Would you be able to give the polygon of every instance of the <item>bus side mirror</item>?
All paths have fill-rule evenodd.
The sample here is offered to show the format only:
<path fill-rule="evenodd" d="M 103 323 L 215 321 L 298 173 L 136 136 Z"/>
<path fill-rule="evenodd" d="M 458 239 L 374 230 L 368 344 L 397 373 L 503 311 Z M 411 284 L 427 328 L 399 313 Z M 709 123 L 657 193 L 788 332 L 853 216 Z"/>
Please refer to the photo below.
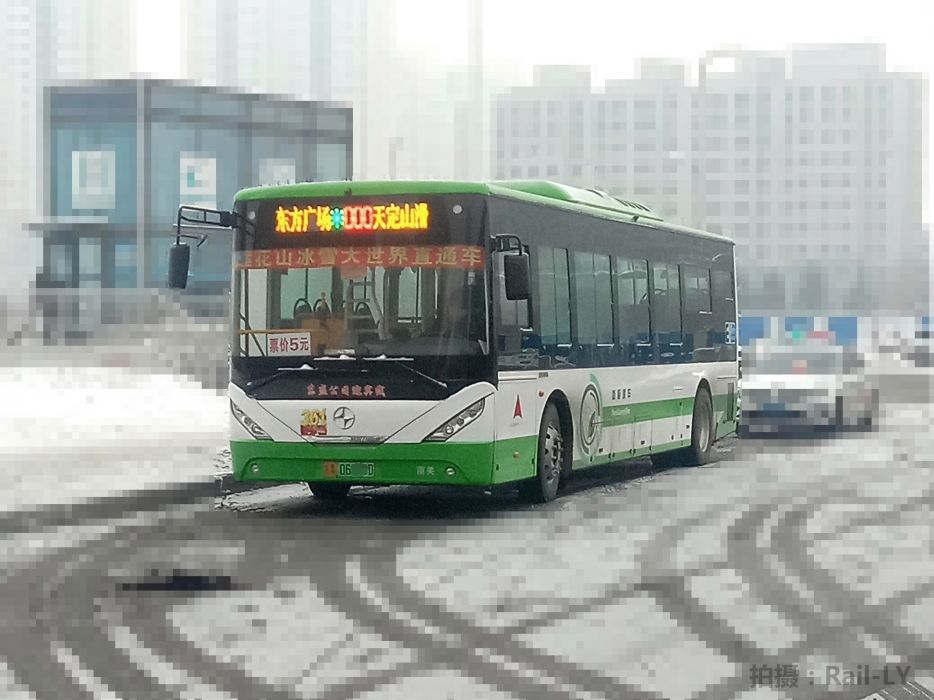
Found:
<path fill-rule="evenodd" d="M 186 289 L 189 272 L 189 266 L 191 249 L 186 243 L 176 242 L 169 248 L 168 281 L 168 286 L 172 289 Z"/>
<path fill-rule="evenodd" d="M 529 256 L 525 253 L 503 256 L 505 289 L 506 299 L 511 300 L 526 300 L 530 298 L 530 273 Z"/>

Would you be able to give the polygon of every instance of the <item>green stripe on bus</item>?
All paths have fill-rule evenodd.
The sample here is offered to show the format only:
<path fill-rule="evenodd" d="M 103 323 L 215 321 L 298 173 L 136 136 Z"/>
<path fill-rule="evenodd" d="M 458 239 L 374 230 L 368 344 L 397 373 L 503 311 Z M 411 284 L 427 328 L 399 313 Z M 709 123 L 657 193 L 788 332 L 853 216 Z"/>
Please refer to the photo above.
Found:
<path fill-rule="evenodd" d="M 602 423 L 604 427 L 613 427 L 640 422 L 692 415 L 694 406 L 694 398 L 690 397 L 681 399 L 668 399 L 639 403 L 611 405 L 603 408 L 602 417 Z M 712 397 L 713 408 L 715 412 L 724 412 L 731 408 L 729 394 L 723 394 Z"/>
<path fill-rule="evenodd" d="M 732 397 L 732 407 L 730 402 L 731 396 L 728 394 L 715 395 L 712 400 L 713 406 L 715 412 L 725 412 L 735 410 L 736 403 L 738 399 L 738 394 L 734 393 Z"/>
<path fill-rule="evenodd" d="M 607 464 L 624 461 L 687 447 L 691 444 L 691 439 L 682 439 L 653 446 L 645 447 L 622 452 L 600 454 L 580 459 L 574 464 L 574 471 L 576 471 Z"/>
<path fill-rule="evenodd" d="M 315 444 L 299 442 L 251 441 L 231 441 L 231 453 L 235 478 L 244 481 L 342 481 L 340 477 L 328 476 L 325 463 L 374 463 L 374 476 L 363 479 L 346 479 L 355 483 L 369 483 L 486 485 L 516 480 L 533 475 L 537 450 L 537 436 L 529 436 L 485 443 L 470 443 L 458 442 L 388 443 L 373 445 Z M 448 468 L 454 468 L 454 476 L 447 475 Z"/>
<path fill-rule="evenodd" d="M 322 482 L 346 482 L 358 484 L 402 484 L 486 486 L 514 482 L 534 476 L 537 451 L 537 436 L 527 436 L 490 443 L 424 443 L 357 446 L 321 445 L 265 441 L 231 441 L 231 448 L 235 477 L 242 481 Z M 685 447 L 691 440 L 680 440 L 626 452 L 601 454 L 574 464 L 574 471 Z M 373 463 L 373 477 L 344 478 L 329 475 L 325 463 L 342 464 Z M 454 468 L 454 475 L 448 475 L 447 468 Z"/>
<path fill-rule="evenodd" d="M 604 427 L 611 427 L 633 423 L 669 418 L 693 414 L 693 397 L 681 399 L 667 399 L 641 403 L 616 405 L 604 407 L 602 414 L 602 422 Z"/>
<path fill-rule="evenodd" d="M 389 443 L 370 445 L 319 444 L 249 440 L 231 442 L 232 465 L 236 479 L 246 481 L 349 481 L 355 483 L 394 484 L 451 484 L 481 486 L 512 482 L 534 476 L 538 445 L 537 435 L 480 443 L 447 442 Z M 603 426 L 611 428 L 632 423 L 690 415 L 693 411 L 693 397 L 605 407 L 603 411 Z M 576 462 L 575 470 L 679 448 L 691 444 L 689 439 L 624 452 L 600 454 Z M 327 475 L 325 463 L 374 463 L 373 477 L 344 479 Z M 717 436 L 721 437 L 735 431 L 737 425 L 725 411 L 729 406 L 728 395 L 714 397 L 715 408 L 722 416 L 717 428 Z M 448 475 L 448 468 L 453 468 L 454 474 Z"/>
<path fill-rule="evenodd" d="M 538 450 L 538 436 L 534 435 L 495 441 L 494 449 L 494 460 L 493 483 L 497 484 L 510 482 L 531 477 L 535 475 Z"/>

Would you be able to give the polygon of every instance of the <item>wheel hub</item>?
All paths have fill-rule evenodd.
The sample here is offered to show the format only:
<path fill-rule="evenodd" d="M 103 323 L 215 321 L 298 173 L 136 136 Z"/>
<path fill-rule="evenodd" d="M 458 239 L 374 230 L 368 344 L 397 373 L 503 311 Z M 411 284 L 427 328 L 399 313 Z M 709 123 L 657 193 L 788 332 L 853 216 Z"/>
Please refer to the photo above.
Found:
<path fill-rule="evenodd" d="M 710 432 L 710 417 L 707 404 L 705 402 L 701 404 L 698 419 L 700 420 L 698 446 L 702 452 L 706 452 L 709 448 Z"/>

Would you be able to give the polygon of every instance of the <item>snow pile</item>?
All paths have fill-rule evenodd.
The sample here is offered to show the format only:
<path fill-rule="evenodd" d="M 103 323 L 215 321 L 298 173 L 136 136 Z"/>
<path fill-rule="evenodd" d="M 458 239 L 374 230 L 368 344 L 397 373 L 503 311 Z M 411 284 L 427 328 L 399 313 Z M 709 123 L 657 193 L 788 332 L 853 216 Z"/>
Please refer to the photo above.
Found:
<path fill-rule="evenodd" d="M 0 476 L 5 486 L 0 492 L 0 511 L 27 509 L 43 504 L 70 503 L 109 495 L 217 479 L 217 458 L 228 442 L 228 399 L 190 380 L 166 374 L 145 374 L 125 369 L 90 367 L 0 368 Z"/>
<path fill-rule="evenodd" d="M 38 451 L 65 452 L 76 449 L 117 444 L 131 445 L 163 444 L 166 439 L 183 439 L 223 436 L 228 425 L 227 397 L 203 389 L 195 381 L 166 374 L 143 374 L 124 369 L 91 367 L 0 368 L 0 425 L 7 426 L 0 434 L 0 454 L 20 454 Z"/>

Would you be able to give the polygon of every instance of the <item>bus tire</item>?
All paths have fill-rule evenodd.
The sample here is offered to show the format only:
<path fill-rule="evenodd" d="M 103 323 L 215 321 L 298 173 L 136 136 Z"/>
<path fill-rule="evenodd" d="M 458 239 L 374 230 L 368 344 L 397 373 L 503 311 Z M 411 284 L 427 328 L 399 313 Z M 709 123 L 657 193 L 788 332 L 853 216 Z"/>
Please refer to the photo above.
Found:
<path fill-rule="evenodd" d="M 342 483 L 322 483 L 309 483 L 308 485 L 314 497 L 320 500 L 327 501 L 340 501 L 345 499 L 349 493 L 350 485 Z"/>
<path fill-rule="evenodd" d="M 698 466 L 706 464 L 710 461 L 714 434 L 714 416 L 711 396 L 708 389 L 703 386 L 698 389 L 695 399 L 692 420 L 691 444 L 681 453 L 685 466 Z"/>
<path fill-rule="evenodd" d="M 833 429 L 837 432 L 842 432 L 846 430 L 848 426 L 846 420 L 846 413 L 844 400 L 843 396 L 835 396 L 835 403 Z"/>
<path fill-rule="evenodd" d="M 876 419 L 879 409 L 879 404 L 878 389 L 871 389 L 870 400 L 864 420 L 864 428 L 870 431 L 874 429 Z"/>
<path fill-rule="evenodd" d="M 524 500 L 536 503 L 543 503 L 553 500 L 557 495 L 560 483 L 565 470 L 566 450 L 564 435 L 558 410 L 553 403 L 548 403 L 544 411 L 539 433 L 535 476 L 522 484 L 521 493 Z"/>

